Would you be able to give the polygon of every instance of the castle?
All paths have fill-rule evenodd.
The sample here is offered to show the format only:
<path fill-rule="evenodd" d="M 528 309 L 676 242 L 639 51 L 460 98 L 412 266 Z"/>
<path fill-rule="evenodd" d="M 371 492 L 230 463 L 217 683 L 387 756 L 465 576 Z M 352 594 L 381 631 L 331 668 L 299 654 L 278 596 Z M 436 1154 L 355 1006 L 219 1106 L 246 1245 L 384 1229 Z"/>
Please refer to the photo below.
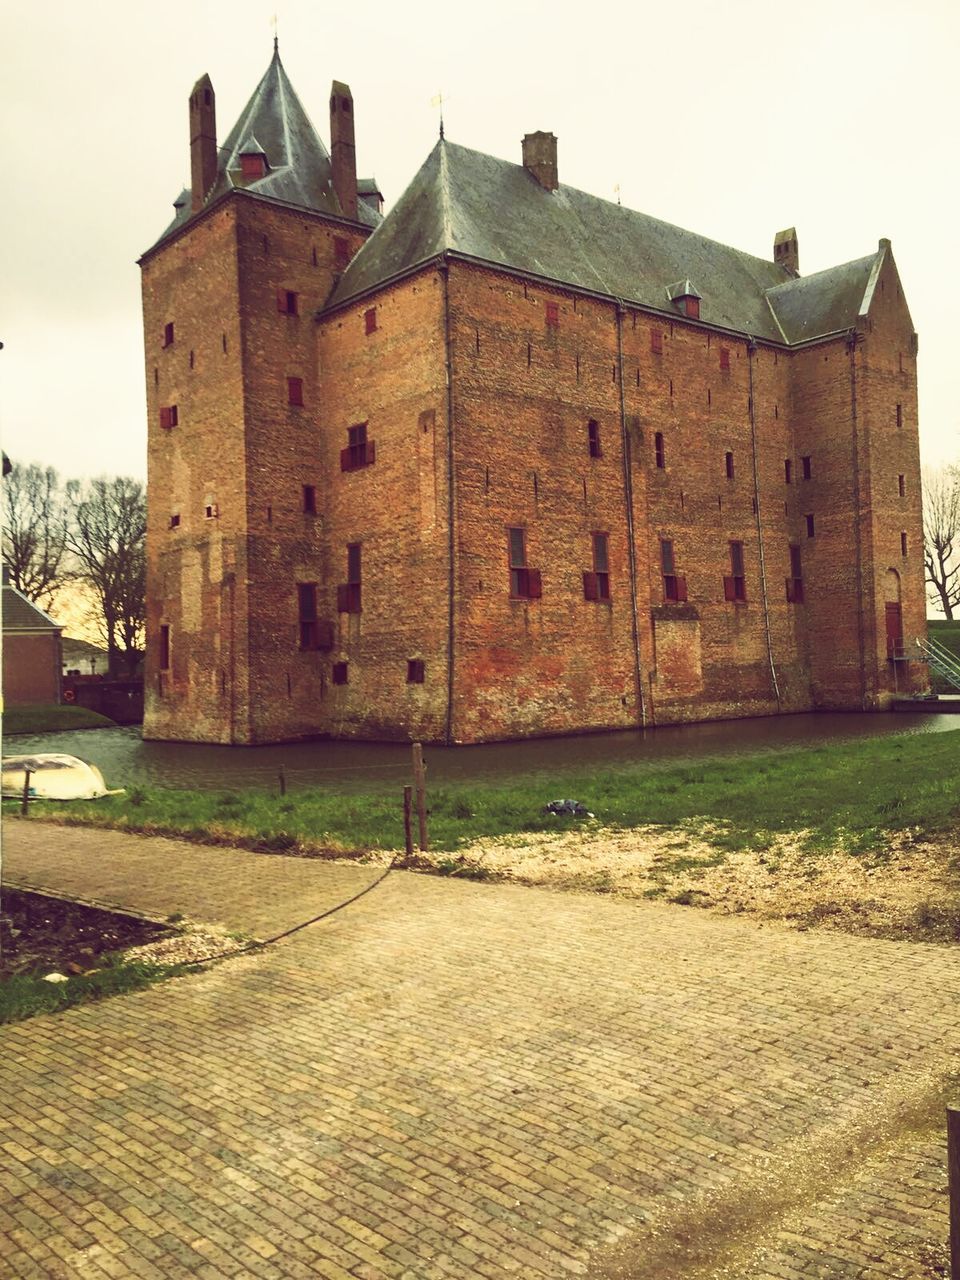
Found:
<path fill-rule="evenodd" d="M 801 278 L 794 230 L 778 233 L 768 262 L 561 184 L 554 136 L 529 133 L 514 164 L 440 140 L 385 218 L 377 183 L 356 178 L 353 101 L 347 85 L 332 84 L 329 153 L 302 108 L 275 49 L 271 64 L 227 140 L 218 147 L 213 86 L 205 76 L 190 94 L 191 189 L 177 199 L 175 220 L 141 260 L 149 420 L 148 634 L 145 737 L 251 744 L 318 735 L 467 742 L 809 710 L 884 708 L 896 693 L 925 688 L 926 668 L 910 659 L 925 628 L 914 333 L 889 241 L 859 260 Z"/>

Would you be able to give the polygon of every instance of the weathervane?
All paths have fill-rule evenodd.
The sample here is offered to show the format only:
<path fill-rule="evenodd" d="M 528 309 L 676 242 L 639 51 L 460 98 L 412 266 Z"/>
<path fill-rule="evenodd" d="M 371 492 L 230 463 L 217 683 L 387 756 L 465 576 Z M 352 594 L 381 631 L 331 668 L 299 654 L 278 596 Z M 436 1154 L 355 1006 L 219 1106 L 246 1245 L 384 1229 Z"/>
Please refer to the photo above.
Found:
<path fill-rule="evenodd" d="M 616 195 L 618 205 L 622 204 L 621 203 L 621 199 L 620 192 L 621 190 L 619 182 L 614 187 L 614 191 Z"/>
<path fill-rule="evenodd" d="M 439 107 L 439 136 L 442 141 L 444 138 L 443 108 L 444 98 L 441 90 L 431 100 L 430 105 L 433 107 Z"/>
<path fill-rule="evenodd" d="M 275 12 L 272 16 L 270 21 L 273 32 L 274 51 L 278 52 L 278 14 Z"/>

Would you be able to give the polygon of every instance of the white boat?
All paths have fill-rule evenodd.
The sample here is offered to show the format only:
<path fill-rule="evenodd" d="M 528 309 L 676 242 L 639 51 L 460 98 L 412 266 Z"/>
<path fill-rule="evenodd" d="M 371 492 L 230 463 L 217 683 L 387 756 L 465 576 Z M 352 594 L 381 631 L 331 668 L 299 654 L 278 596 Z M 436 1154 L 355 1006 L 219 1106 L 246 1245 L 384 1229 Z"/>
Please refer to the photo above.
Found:
<path fill-rule="evenodd" d="M 30 770 L 28 796 L 32 799 L 72 800 L 98 798 L 120 792 L 108 790 L 100 769 L 72 755 L 52 753 L 7 757 L 2 760 L 2 777 L 0 781 L 0 794 L 5 797 L 23 797 L 26 770 Z"/>

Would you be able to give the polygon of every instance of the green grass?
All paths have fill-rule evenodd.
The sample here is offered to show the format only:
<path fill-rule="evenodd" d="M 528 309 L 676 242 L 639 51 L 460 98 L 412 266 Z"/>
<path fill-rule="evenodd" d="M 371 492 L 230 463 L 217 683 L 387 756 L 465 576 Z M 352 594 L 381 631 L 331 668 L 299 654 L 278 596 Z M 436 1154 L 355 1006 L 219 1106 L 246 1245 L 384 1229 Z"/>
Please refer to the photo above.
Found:
<path fill-rule="evenodd" d="M 75 704 L 25 704 L 5 706 L 3 714 L 3 731 L 5 735 L 49 732 L 102 727 L 115 727 L 115 722 L 96 712 Z"/>
<path fill-rule="evenodd" d="M 960 821 L 960 731 L 924 735 L 898 735 L 859 742 L 789 749 L 705 763 L 659 766 L 645 762 L 604 769 L 560 770 L 503 783 L 483 782 L 429 791 L 431 848 L 451 852 L 470 840 L 568 828 L 584 821 L 543 815 L 543 803 L 562 795 L 580 799 L 604 825 L 621 828 L 653 823 L 692 831 L 720 852 L 747 847 L 769 848 L 776 835 L 800 831 L 808 849 L 843 846 L 856 853 L 878 847 L 887 833 L 909 829 L 932 834 Z M 30 812 L 68 822 L 179 836 L 276 852 L 342 853 L 402 847 L 401 796 L 379 791 L 342 793 L 318 788 L 290 791 L 285 798 L 265 791 L 206 792 L 134 787 L 125 794 L 70 808 L 36 801 Z"/>
<path fill-rule="evenodd" d="M 114 957 L 101 957 L 102 968 L 88 974 L 68 977 L 67 982 L 51 983 L 37 975 L 12 975 L 0 981 L 0 1024 L 22 1020 L 38 1014 L 56 1012 L 72 1006 L 142 989 L 180 971 L 180 966 L 167 966 L 122 961 L 122 954 Z"/>

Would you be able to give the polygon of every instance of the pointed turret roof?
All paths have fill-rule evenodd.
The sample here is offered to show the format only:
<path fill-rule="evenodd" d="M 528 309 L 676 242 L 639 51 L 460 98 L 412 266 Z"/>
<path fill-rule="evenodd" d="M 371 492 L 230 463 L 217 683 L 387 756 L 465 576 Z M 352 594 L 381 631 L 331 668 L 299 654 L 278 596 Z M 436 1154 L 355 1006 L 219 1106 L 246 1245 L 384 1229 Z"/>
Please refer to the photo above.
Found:
<path fill-rule="evenodd" d="M 337 217 L 345 217 L 333 187 L 330 154 L 308 116 L 285 71 L 276 42 L 270 64 L 230 132 L 218 150 L 216 178 L 204 202 L 204 208 L 237 187 L 288 204 Z M 251 152 L 250 141 L 267 157 L 267 173 L 254 181 L 242 178 L 241 154 Z M 190 219 L 191 214 L 189 192 L 187 202 L 182 204 L 182 196 L 175 202 L 176 216 L 160 238 L 160 242 Z M 376 226 L 382 218 L 366 201 L 360 201 L 357 220 L 370 227 Z"/>
<path fill-rule="evenodd" d="M 446 253 L 674 315 L 668 296 L 679 283 L 702 300 L 702 321 L 776 343 L 801 341 L 855 326 L 874 257 L 823 273 L 815 285 L 793 277 L 784 267 L 563 184 L 548 191 L 523 167 L 440 139 L 398 202 L 348 265 L 326 308 L 335 308 Z"/>

